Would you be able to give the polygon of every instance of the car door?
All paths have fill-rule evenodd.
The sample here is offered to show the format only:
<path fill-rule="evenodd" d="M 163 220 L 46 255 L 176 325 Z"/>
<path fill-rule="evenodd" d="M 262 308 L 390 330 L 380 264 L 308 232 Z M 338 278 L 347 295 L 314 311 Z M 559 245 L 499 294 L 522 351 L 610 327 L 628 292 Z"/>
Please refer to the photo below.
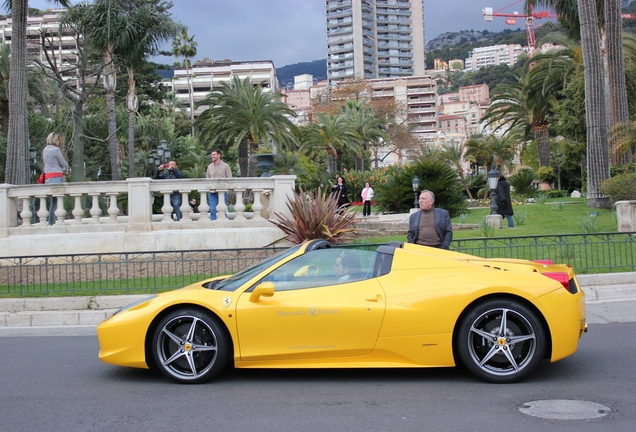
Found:
<path fill-rule="evenodd" d="M 363 279 L 338 283 L 329 268 L 336 254 L 316 250 L 315 258 L 306 256 L 280 268 L 277 274 L 288 274 L 287 280 L 279 280 L 273 273 L 271 278 L 264 278 L 261 287 L 267 285 L 271 288 L 265 295 L 258 295 L 258 288 L 243 293 L 238 300 L 236 315 L 241 357 L 242 361 L 313 359 L 365 355 L 372 351 L 375 346 L 383 319 L 385 307 L 385 296 L 380 284 L 369 276 Z"/>

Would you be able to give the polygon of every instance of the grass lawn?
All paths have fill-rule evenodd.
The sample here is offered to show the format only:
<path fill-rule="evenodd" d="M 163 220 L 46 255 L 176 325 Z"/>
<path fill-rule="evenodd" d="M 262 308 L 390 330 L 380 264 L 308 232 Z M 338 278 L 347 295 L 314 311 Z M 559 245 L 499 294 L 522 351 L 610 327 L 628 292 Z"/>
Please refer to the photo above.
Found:
<path fill-rule="evenodd" d="M 556 198 L 547 200 L 544 204 L 534 203 L 513 205 L 515 224 L 515 228 L 511 229 L 507 228 L 507 222 L 504 218 L 502 225 L 504 228 L 495 231 L 494 237 L 508 237 L 565 234 L 579 234 L 595 232 L 617 232 L 617 223 L 615 211 L 609 210 L 587 208 L 585 198 Z M 484 220 L 490 212 L 490 208 L 468 208 L 463 223 L 477 225 Z M 453 234 L 454 239 L 480 238 L 485 236 L 480 229 L 471 230 L 455 230 Z M 406 241 L 406 231 L 403 236 L 397 236 L 359 239 L 355 243 L 378 243 L 393 240 Z M 454 225 L 462 223 L 462 216 L 458 216 L 452 219 Z M 352 207 L 354 212 L 358 207 Z M 363 210 L 360 206 L 359 211 Z"/>

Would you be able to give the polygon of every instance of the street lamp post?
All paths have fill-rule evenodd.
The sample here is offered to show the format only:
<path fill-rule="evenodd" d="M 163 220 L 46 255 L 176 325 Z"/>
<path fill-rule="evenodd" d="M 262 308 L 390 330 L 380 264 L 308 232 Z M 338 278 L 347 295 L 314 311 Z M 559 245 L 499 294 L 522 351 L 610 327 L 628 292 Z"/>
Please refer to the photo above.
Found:
<path fill-rule="evenodd" d="M 499 173 L 493 166 L 489 172 L 488 171 L 487 178 L 488 186 L 490 190 L 491 194 L 491 206 L 490 204 L 491 213 L 489 214 L 493 215 L 497 214 L 498 207 L 496 203 L 496 199 L 497 193 L 496 194 L 497 185 L 499 177 Z"/>
<path fill-rule="evenodd" d="M 170 160 L 171 152 L 165 140 L 161 140 L 157 148 L 151 151 L 148 156 L 148 162 L 151 167 L 153 179 L 155 177 L 159 166 L 166 163 Z"/>
<path fill-rule="evenodd" d="M 412 181 L 412 185 L 414 194 L 414 208 L 418 208 L 418 194 L 420 179 L 416 176 L 415 176 Z"/>
<path fill-rule="evenodd" d="M 36 162 L 37 164 L 37 150 L 35 147 L 31 146 L 29 149 L 30 162 L 31 174 L 31 182 L 34 183 L 37 177 Z"/>

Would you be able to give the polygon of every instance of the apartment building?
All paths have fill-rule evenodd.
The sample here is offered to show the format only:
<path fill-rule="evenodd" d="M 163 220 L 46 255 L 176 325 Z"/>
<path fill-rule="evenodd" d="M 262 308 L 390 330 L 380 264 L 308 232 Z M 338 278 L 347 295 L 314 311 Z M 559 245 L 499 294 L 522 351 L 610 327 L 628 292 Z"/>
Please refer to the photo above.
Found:
<path fill-rule="evenodd" d="M 328 81 L 330 85 L 338 81 L 357 77 L 373 79 L 382 78 L 396 78 L 410 76 L 423 76 L 425 69 L 423 0 L 325 0 L 326 17 L 327 63 Z"/>
<path fill-rule="evenodd" d="M 278 80 L 273 62 L 269 60 L 257 61 L 234 61 L 227 59 L 216 61 L 206 60 L 197 62 L 187 71 L 185 67 L 174 68 L 174 77 L 167 84 L 171 86 L 177 98 L 186 109 L 189 116 L 191 106 L 190 89 L 192 87 L 192 98 L 194 104 L 202 100 L 215 88 L 220 86 L 222 82 L 229 83 L 235 76 L 242 80 L 249 77 L 253 84 L 259 84 L 269 91 L 278 91 Z M 194 110 L 194 116 L 196 117 L 209 107 L 202 106 Z"/>
<path fill-rule="evenodd" d="M 61 15 L 66 9 L 51 9 L 44 11 L 29 8 L 27 19 L 27 61 L 39 60 L 42 64 L 47 65 L 46 52 L 56 62 L 59 69 L 64 71 L 74 69 L 74 65 L 77 61 L 76 35 L 69 30 L 59 31 Z M 4 44 L 10 44 L 13 29 L 11 17 L 0 18 L 0 35 Z M 73 72 L 68 75 L 72 76 Z"/>
<path fill-rule="evenodd" d="M 475 104 L 479 104 L 488 103 L 489 99 L 489 88 L 487 84 L 479 84 L 477 85 L 460 87 L 459 92 L 459 101 L 471 103 Z"/>
<path fill-rule="evenodd" d="M 465 70 L 477 70 L 484 67 L 505 64 L 512 67 L 518 60 L 519 55 L 523 53 L 527 54 L 525 49 L 519 44 L 511 44 L 509 45 L 498 45 L 475 48 L 469 53 L 469 57 L 465 61 Z"/>

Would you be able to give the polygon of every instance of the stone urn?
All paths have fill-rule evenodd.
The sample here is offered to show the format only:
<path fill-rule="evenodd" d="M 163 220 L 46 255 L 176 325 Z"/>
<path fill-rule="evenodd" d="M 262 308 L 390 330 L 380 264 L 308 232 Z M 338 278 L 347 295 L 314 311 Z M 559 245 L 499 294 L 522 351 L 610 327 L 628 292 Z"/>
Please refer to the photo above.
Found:
<path fill-rule="evenodd" d="M 258 168 L 262 170 L 261 177 L 271 177 L 271 174 L 269 172 L 274 166 L 274 160 L 277 155 L 275 154 L 254 154 L 251 158 L 255 160 Z"/>

